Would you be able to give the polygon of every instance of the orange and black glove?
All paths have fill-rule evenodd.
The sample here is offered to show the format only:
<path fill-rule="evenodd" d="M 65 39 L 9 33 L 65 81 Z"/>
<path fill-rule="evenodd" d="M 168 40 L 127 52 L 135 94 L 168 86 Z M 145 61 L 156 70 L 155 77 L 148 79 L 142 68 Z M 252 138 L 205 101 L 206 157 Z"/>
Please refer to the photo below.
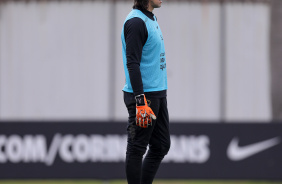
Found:
<path fill-rule="evenodd" d="M 147 105 L 147 101 L 144 94 L 143 94 L 135 97 L 136 101 L 136 125 L 142 127 L 142 128 L 146 128 L 150 125 L 152 125 L 152 119 L 156 120 L 156 117 L 154 113 L 151 108 Z"/>

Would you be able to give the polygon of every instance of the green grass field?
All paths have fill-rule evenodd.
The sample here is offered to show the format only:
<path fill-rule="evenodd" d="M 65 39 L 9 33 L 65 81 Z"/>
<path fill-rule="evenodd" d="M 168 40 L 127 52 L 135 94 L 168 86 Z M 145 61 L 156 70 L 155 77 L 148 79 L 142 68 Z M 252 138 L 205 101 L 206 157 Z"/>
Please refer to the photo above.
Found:
<path fill-rule="evenodd" d="M 0 180 L 0 184 L 127 184 L 125 180 L 112 180 L 108 181 L 90 180 Z M 206 180 L 208 181 L 202 180 L 157 180 L 152 184 L 282 184 L 282 181 L 243 181 L 219 180 L 221 181 L 213 180 Z"/>

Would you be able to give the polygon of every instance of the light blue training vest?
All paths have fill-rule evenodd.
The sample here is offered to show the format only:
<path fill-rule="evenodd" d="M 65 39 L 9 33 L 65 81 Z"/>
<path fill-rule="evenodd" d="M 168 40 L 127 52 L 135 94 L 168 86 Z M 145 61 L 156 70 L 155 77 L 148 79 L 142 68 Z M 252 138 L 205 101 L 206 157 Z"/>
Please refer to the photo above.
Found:
<path fill-rule="evenodd" d="M 139 10 L 133 9 L 129 14 L 126 19 L 124 23 L 128 20 L 132 18 L 137 17 L 141 18 L 145 23 L 147 28 L 148 36 L 146 43 L 143 47 L 140 68 L 142 79 L 144 92 L 162 91 L 167 89 L 167 79 L 166 60 L 164 43 L 162 33 L 160 28 L 156 20 L 156 17 L 154 16 L 155 22 L 149 18 Z M 126 54 L 126 45 L 124 35 L 124 29 L 123 27 L 121 37 L 122 43 L 122 47 L 123 61 L 125 73 L 126 81 L 124 86 L 123 91 L 133 93 L 133 91 L 129 76 L 129 73 L 126 65 L 127 61 Z"/>

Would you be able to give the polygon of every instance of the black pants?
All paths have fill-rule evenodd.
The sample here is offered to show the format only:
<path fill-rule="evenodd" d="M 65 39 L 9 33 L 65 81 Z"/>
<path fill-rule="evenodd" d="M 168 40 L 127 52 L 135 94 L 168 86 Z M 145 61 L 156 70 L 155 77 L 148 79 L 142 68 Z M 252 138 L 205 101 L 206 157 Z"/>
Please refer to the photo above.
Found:
<path fill-rule="evenodd" d="M 128 124 L 127 128 L 128 136 L 127 144 L 126 161 L 126 172 L 128 184 L 152 184 L 154 178 L 157 171 L 162 160 L 169 150 L 170 146 L 169 123 L 168 113 L 167 106 L 167 102 L 166 98 L 151 98 L 147 97 L 148 105 L 151 107 L 157 118 L 156 120 L 153 120 L 153 125 L 146 128 L 142 128 L 136 125 L 136 102 L 133 94 L 131 93 L 124 92 L 124 101 L 129 113 Z M 149 149 L 146 156 L 142 163 L 143 156 L 145 153 L 148 145 L 149 145 Z"/>

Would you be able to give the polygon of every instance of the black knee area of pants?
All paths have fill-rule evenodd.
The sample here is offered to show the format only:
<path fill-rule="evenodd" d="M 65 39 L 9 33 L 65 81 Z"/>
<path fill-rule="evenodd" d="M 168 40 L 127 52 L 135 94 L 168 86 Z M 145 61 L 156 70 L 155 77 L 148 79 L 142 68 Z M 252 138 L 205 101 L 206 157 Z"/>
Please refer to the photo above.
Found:
<path fill-rule="evenodd" d="M 144 147 L 133 145 L 129 145 L 128 143 L 127 151 L 126 153 L 127 157 L 135 158 L 139 157 L 143 157 L 143 155 L 144 155 L 146 151 L 146 147 Z"/>
<path fill-rule="evenodd" d="M 167 155 L 168 152 L 170 148 L 170 141 L 169 143 L 163 144 L 161 145 L 159 151 L 158 151 L 160 155 L 164 156 Z"/>
<path fill-rule="evenodd" d="M 161 144 L 157 146 L 150 146 L 147 156 L 148 157 L 150 158 L 161 159 L 166 155 L 167 155 L 168 152 L 170 148 L 170 142 L 169 142 L 165 144 Z"/>
<path fill-rule="evenodd" d="M 166 154 L 167 156 L 167 154 L 170 149 L 170 142 L 162 146 L 161 153 L 161 154 L 165 156 Z"/>

